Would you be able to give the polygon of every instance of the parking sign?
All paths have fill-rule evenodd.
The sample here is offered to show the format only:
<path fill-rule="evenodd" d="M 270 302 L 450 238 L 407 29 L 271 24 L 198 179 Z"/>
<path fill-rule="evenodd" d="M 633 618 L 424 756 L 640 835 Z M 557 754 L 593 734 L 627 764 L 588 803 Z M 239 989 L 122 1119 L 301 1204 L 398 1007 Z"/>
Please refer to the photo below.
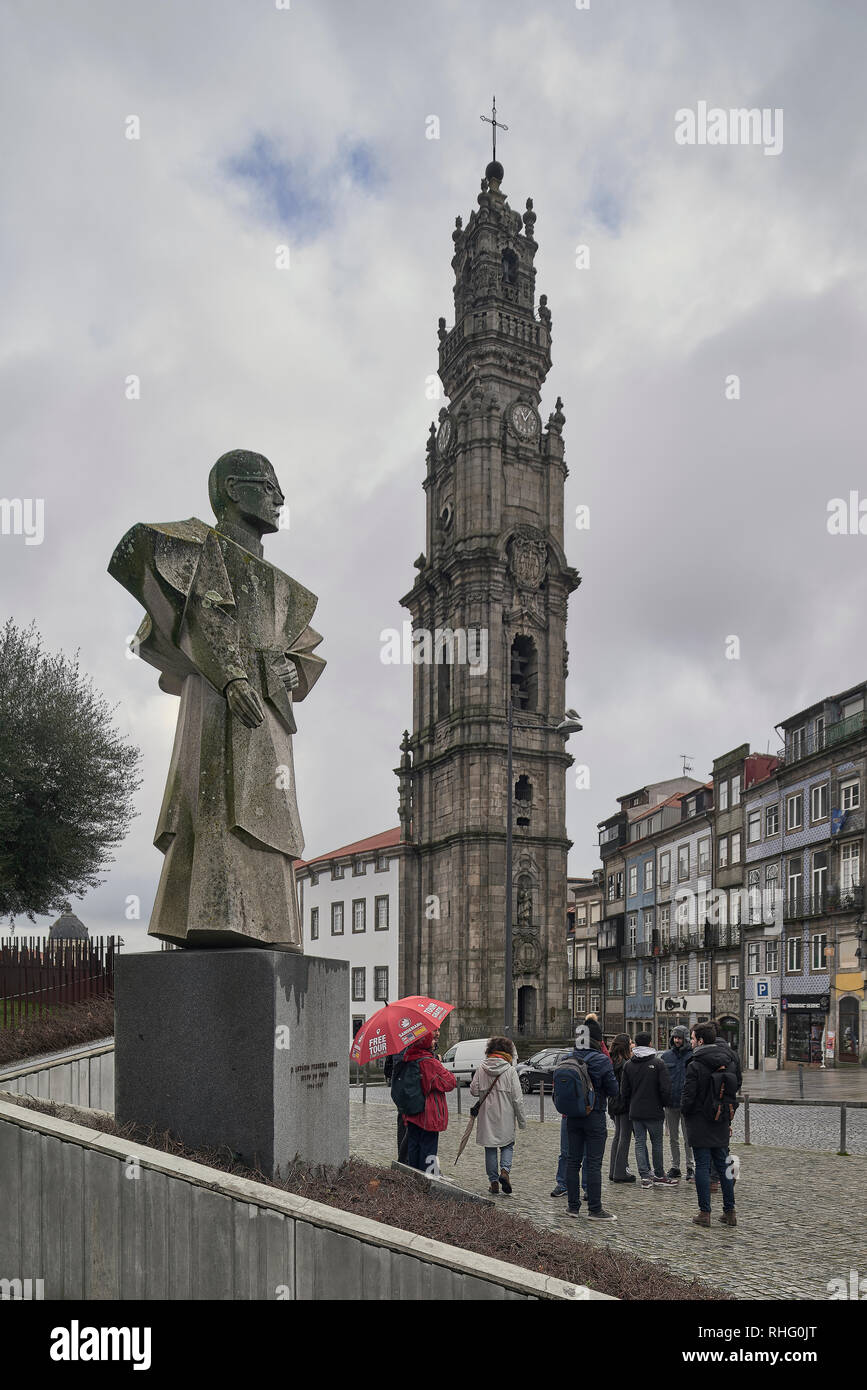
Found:
<path fill-rule="evenodd" d="M 755 983 L 755 996 L 756 1000 L 770 1000 L 770 980 L 766 978 L 758 978 Z"/>

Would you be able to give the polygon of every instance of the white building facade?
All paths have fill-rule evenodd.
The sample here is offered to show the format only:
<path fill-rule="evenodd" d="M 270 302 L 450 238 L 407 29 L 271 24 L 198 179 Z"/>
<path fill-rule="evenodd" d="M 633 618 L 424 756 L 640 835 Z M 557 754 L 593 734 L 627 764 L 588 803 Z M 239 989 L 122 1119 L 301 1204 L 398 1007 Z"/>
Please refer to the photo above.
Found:
<path fill-rule="evenodd" d="M 351 1041 L 360 1026 L 386 1001 L 399 997 L 398 954 L 399 831 L 397 827 L 295 865 L 303 929 L 304 952 L 309 955 L 348 962 L 351 1017 Z"/>

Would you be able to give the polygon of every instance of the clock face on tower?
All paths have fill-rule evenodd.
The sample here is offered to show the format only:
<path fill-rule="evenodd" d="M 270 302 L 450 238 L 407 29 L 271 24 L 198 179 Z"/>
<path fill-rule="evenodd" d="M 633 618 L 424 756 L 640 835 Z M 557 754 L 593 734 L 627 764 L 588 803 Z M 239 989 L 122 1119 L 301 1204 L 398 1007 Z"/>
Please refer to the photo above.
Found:
<path fill-rule="evenodd" d="M 437 446 L 438 452 L 441 457 L 445 457 L 449 452 L 453 437 L 454 428 L 452 420 L 447 416 L 442 422 L 437 433 Z"/>
<path fill-rule="evenodd" d="M 539 429 L 539 418 L 537 412 L 532 406 L 522 402 L 516 402 L 510 407 L 509 420 L 512 428 L 519 438 L 523 440 L 531 440 L 537 436 Z"/>

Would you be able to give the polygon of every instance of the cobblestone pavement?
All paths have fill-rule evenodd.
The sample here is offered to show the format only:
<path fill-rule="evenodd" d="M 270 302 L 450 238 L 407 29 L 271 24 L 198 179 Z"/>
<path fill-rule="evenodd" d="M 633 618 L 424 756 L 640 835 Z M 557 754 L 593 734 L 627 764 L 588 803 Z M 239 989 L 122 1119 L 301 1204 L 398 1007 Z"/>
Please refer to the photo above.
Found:
<path fill-rule="evenodd" d="M 551 1199 L 559 1145 L 559 1125 L 531 1118 L 517 1141 L 513 1173 L 514 1196 L 497 1198 L 498 1205 L 539 1225 L 650 1259 L 686 1277 L 695 1276 L 738 1298 L 827 1300 L 829 1280 L 848 1277 L 851 1268 L 867 1274 L 867 1237 L 861 1213 L 867 1180 L 867 1159 L 856 1155 L 846 1158 L 767 1146 L 732 1144 L 740 1159 L 740 1177 L 736 1189 L 739 1226 L 733 1230 L 720 1225 L 721 1197 L 714 1193 L 712 1229 L 697 1228 L 690 1220 L 697 1210 L 694 1185 L 682 1180 L 676 1188 L 644 1191 L 637 1186 L 608 1184 L 608 1149 L 603 1164 L 603 1203 L 619 1217 L 617 1223 L 596 1224 L 588 1220 L 584 1207 L 578 1221 L 565 1217 L 565 1198 Z M 395 1114 L 391 1103 L 351 1104 L 351 1152 L 372 1163 L 389 1164 L 395 1155 Z M 440 1157 L 443 1176 L 456 1176 L 461 1186 L 480 1193 L 488 1192 L 482 1149 L 471 1139 L 456 1170 L 453 1160 L 468 1116 L 453 1113 L 449 1129 L 440 1137 Z"/>
<path fill-rule="evenodd" d="M 753 1146 L 773 1146 L 818 1152 L 836 1153 L 839 1146 L 840 1112 L 838 1108 L 826 1107 L 766 1105 L 750 1100 L 751 1141 Z M 867 1155 L 867 1109 L 847 1109 L 847 1151 L 853 1155 Z M 388 1088 L 368 1087 L 367 1104 L 391 1104 Z M 525 1096 L 525 1109 L 529 1118 L 539 1120 L 539 1095 Z M 742 1143 L 744 1138 L 744 1111 L 742 1105 L 735 1116 L 734 1143 Z M 545 1120 L 553 1125 L 559 1124 L 559 1117 L 554 1109 L 550 1095 L 545 1095 Z M 466 1117 L 472 1101 L 464 1087 L 461 1093 L 462 1116 Z M 459 1124 L 462 1117 L 457 1114 L 456 1092 L 451 1092 L 448 1097 L 450 1110 Z M 352 1100 L 360 1100 L 361 1092 L 353 1087 L 350 1091 Z"/>

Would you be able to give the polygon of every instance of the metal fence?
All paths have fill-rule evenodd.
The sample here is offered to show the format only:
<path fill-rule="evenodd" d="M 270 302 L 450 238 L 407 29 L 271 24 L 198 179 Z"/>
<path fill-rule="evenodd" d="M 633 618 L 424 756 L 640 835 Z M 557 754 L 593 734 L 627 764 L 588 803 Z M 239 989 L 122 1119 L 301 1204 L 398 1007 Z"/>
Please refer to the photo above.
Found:
<path fill-rule="evenodd" d="M 8 937 L 0 939 L 0 1027 L 14 1027 L 34 1016 L 38 1017 L 59 1005 L 73 1004 L 94 996 L 106 995 L 113 991 L 117 937 L 80 940 Z"/>

